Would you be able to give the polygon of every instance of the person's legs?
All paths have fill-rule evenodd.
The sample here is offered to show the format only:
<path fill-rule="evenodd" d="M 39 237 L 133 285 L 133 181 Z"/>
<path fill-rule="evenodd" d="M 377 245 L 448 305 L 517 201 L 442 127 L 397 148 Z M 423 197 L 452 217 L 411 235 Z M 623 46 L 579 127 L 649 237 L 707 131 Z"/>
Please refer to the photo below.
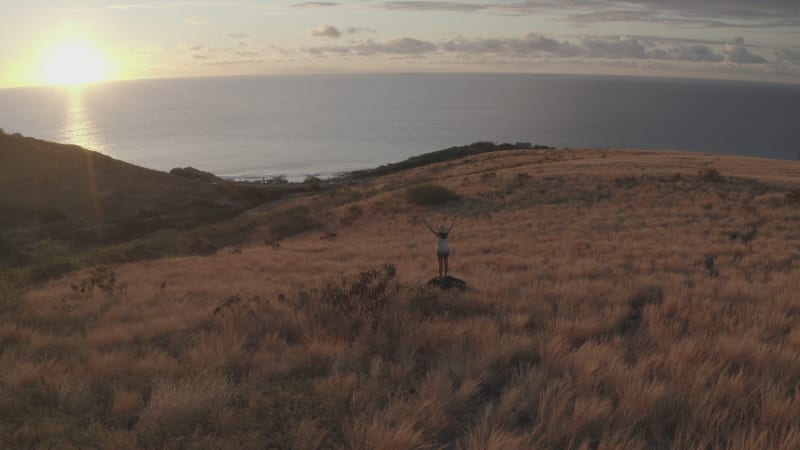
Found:
<path fill-rule="evenodd" d="M 447 276 L 448 274 L 448 266 L 449 256 L 444 256 L 443 261 L 444 259 L 444 275 Z"/>
<path fill-rule="evenodd" d="M 443 263 L 445 259 L 442 255 L 437 255 L 439 270 L 439 278 L 442 278 L 443 274 Z"/>

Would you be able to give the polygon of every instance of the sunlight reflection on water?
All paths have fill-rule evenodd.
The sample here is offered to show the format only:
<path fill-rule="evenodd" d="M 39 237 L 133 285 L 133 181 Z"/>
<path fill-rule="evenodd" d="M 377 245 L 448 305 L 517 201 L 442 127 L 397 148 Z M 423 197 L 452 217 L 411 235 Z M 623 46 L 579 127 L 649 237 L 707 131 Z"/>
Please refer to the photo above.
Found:
<path fill-rule="evenodd" d="M 73 88 L 68 93 L 67 112 L 66 110 L 65 119 L 60 132 L 61 137 L 60 141 L 65 143 L 74 144 L 93 151 L 103 152 L 104 146 L 100 137 L 100 133 L 88 114 L 80 88 Z"/>

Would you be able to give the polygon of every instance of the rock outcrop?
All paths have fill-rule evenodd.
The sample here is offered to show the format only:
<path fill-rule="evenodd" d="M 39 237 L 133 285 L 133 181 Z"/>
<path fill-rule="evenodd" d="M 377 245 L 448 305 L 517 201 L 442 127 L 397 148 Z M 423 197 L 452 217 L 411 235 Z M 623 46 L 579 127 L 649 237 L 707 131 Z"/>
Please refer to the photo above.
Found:
<path fill-rule="evenodd" d="M 469 290 L 467 284 L 465 281 L 448 275 L 448 276 L 434 278 L 427 283 L 431 286 L 440 288 L 444 290 L 448 290 L 454 288 L 463 291 Z"/>

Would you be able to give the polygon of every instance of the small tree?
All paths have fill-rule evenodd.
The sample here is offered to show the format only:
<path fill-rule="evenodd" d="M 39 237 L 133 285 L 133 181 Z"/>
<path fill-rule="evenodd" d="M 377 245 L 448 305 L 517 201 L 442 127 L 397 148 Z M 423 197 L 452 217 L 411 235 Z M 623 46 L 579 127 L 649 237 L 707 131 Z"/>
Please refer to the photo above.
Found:
<path fill-rule="evenodd" d="M 712 182 L 719 182 L 723 180 L 723 178 L 719 170 L 714 168 L 706 168 L 699 171 L 698 174 L 701 179 Z"/>
<path fill-rule="evenodd" d="M 431 184 L 424 184 L 412 187 L 406 190 L 406 198 L 410 201 L 419 205 L 428 206 L 436 205 L 452 201 L 458 200 L 459 196 L 454 192 L 441 185 Z"/>

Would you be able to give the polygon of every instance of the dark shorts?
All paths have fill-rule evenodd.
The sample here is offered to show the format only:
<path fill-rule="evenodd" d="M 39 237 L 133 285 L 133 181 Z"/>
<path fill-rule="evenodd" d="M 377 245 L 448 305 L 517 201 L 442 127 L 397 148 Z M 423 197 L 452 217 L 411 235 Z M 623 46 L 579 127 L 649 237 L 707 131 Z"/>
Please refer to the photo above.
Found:
<path fill-rule="evenodd" d="M 439 259 L 443 259 L 449 257 L 449 252 L 437 252 L 437 258 Z"/>

